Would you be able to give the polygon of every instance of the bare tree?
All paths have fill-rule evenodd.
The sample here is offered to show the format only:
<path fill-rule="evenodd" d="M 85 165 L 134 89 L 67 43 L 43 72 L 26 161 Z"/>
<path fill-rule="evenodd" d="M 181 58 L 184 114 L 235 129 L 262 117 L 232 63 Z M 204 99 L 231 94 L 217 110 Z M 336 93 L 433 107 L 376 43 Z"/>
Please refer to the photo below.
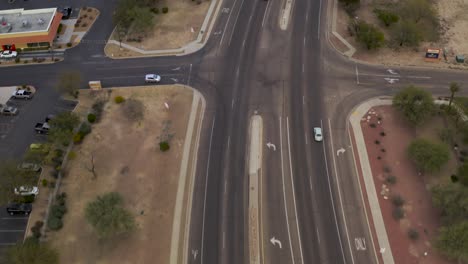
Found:
<path fill-rule="evenodd" d="M 97 177 L 97 174 L 95 170 L 95 166 L 94 153 L 92 152 L 90 156 L 91 156 L 89 167 L 88 165 L 85 165 L 85 167 L 91 174 L 92 172 L 93 178 L 94 179 L 98 178 Z"/>

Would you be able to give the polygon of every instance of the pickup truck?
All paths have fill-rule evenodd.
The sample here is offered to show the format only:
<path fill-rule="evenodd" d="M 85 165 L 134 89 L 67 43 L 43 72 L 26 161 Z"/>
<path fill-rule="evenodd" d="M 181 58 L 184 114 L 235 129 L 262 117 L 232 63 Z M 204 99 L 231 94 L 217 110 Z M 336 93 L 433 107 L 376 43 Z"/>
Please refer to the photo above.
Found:
<path fill-rule="evenodd" d="M 12 97 L 14 99 L 25 99 L 27 100 L 32 98 L 34 94 L 33 92 L 25 90 L 17 90 L 13 92 Z"/>
<path fill-rule="evenodd" d="M 36 123 L 35 128 L 34 128 L 37 133 L 40 134 L 47 134 L 50 128 L 49 124 L 47 123 Z"/>
<path fill-rule="evenodd" d="M 0 114 L 5 115 L 16 115 L 18 113 L 18 109 L 14 107 L 10 106 L 1 106 L 0 104 Z"/>

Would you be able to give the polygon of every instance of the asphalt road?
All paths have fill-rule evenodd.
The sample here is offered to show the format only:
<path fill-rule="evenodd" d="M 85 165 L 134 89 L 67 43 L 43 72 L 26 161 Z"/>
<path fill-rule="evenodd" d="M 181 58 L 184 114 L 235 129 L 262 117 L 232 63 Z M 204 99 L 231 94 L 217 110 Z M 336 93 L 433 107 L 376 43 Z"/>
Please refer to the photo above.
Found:
<path fill-rule="evenodd" d="M 84 88 L 89 80 L 101 80 L 104 87 L 142 85 L 146 73 L 162 74 L 163 83 L 180 83 L 190 85 L 201 91 L 207 100 L 207 108 L 200 145 L 193 201 L 188 258 L 188 263 L 248 263 L 247 210 L 248 195 L 246 163 L 249 117 L 255 113 L 263 115 L 265 143 L 272 142 L 279 148 L 275 151 L 265 148 L 262 172 L 261 221 L 262 263 L 377 263 L 355 174 L 354 162 L 348 152 L 339 158 L 335 156 L 336 149 L 349 146 L 346 117 L 354 106 L 365 99 L 376 96 L 391 95 L 407 84 L 417 84 L 439 94 L 447 94 L 449 81 L 467 82 L 468 77 L 462 72 L 407 68 L 389 69 L 385 67 L 356 64 L 335 53 L 327 44 L 325 31 L 328 3 L 324 0 L 295 0 L 290 23 L 286 31 L 280 30 L 278 24 L 283 4 L 280 0 L 263 1 L 225 0 L 214 27 L 213 32 L 221 32 L 211 36 L 206 46 L 199 52 L 186 56 L 114 60 L 106 58 L 103 53 L 105 41 L 112 31 L 111 16 L 115 1 L 81 1 L 80 5 L 94 6 L 102 11 L 99 19 L 80 45 L 65 53 L 65 61 L 49 65 L 32 65 L 2 68 L 3 75 L 8 77 L 0 80 L 0 86 L 28 83 L 36 86 L 39 90 L 37 96 L 13 122 L 0 146 L 0 158 L 18 158 L 35 138 L 30 126 L 52 111 L 59 102 L 57 94 L 53 88 L 61 71 L 76 70 L 82 72 Z M 11 5 L 1 2 L 0 6 L 33 8 L 69 5 L 72 1 L 17 1 Z M 325 140 L 322 144 L 313 142 L 312 127 L 323 127 Z M 273 236 L 282 242 L 282 248 L 269 242 Z M 16 222 L 5 229 L 17 231 Z"/>

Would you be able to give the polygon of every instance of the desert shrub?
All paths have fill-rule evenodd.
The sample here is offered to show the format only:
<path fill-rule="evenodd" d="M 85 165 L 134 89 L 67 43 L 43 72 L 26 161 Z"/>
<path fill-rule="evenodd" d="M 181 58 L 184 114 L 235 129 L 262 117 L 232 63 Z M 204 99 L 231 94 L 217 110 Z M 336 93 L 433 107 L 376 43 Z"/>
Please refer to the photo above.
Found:
<path fill-rule="evenodd" d="M 87 117 L 88 122 L 90 123 L 94 123 L 96 120 L 96 115 L 92 113 L 89 113 Z"/>
<path fill-rule="evenodd" d="M 398 22 L 399 20 L 399 16 L 395 13 L 389 10 L 378 9 L 374 9 L 374 12 L 381 22 L 387 27 L 388 27 L 393 24 Z"/>
<path fill-rule="evenodd" d="M 370 50 L 377 49 L 383 45 L 385 40 L 383 32 L 378 29 L 378 28 L 371 24 L 369 24 L 363 21 L 360 21 L 355 24 L 355 30 L 357 41 L 364 45 L 368 50 Z"/>
<path fill-rule="evenodd" d="M 63 206 L 65 205 L 67 194 L 64 192 L 61 193 L 56 195 L 56 204 Z"/>
<path fill-rule="evenodd" d="M 83 27 L 87 27 L 88 24 L 87 23 L 83 23 L 82 26 Z"/>
<path fill-rule="evenodd" d="M 383 168 L 383 171 L 386 173 L 390 173 L 391 171 L 391 167 L 387 165 L 386 164 Z"/>
<path fill-rule="evenodd" d="M 59 24 L 57 31 L 57 34 L 61 33 L 61 32 L 63 28 L 63 24 Z"/>
<path fill-rule="evenodd" d="M 18 57 L 15 58 L 15 63 L 19 63 L 20 62 L 20 58 Z"/>
<path fill-rule="evenodd" d="M 339 0 L 339 1 L 342 5 L 345 10 L 350 16 L 354 16 L 355 13 L 358 8 L 359 8 L 360 4 L 360 0 Z"/>
<path fill-rule="evenodd" d="M 382 131 L 381 133 L 380 131 L 380 135 L 383 137 L 386 136 L 386 133 Z"/>
<path fill-rule="evenodd" d="M 164 152 L 168 151 L 170 148 L 170 146 L 168 142 L 166 141 L 162 141 L 164 142 L 160 142 L 159 145 L 161 151 Z"/>
<path fill-rule="evenodd" d="M 79 133 L 83 134 L 83 138 L 84 137 L 90 133 L 92 129 L 90 124 L 85 122 L 80 126 Z"/>
<path fill-rule="evenodd" d="M 404 211 L 402 207 L 395 207 L 392 212 L 392 216 L 393 216 L 395 220 L 399 220 L 403 218 L 404 218 L 405 213 L 404 212 Z"/>
<path fill-rule="evenodd" d="M 121 96 L 116 96 L 114 99 L 114 101 L 115 103 L 120 104 L 124 102 L 125 100 L 125 98 Z"/>
<path fill-rule="evenodd" d="M 391 197 L 393 205 L 398 207 L 403 206 L 403 205 L 405 202 L 403 198 L 399 195 L 395 195 Z"/>
<path fill-rule="evenodd" d="M 407 233 L 409 238 L 414 241 L 418 240 L 419 236 L 419 232 L 415 229 L 411 228 L 407 231 L 409 232 Z"/>
<path fill-rule="evenodd" d="M 377 159 L 380 160 L 381 160 L 381 156 L 378 156 Z"/>
<path fill-rule="evenodd" d="M 162 13 L 166 14 L 167 12 L 168 14 L 169 8 L 167 7 L 163 7 L 162 9 Z"/>
<path fill-rule="evenodd" d="M 47 223 L 47 227 L 52 230 L 57 231 L 55 230 L 59 230 L 63 227 L 63 223 L 62 219 L 55 217 L 51 215 L 48 220 Z"/>
<path fill-rule="evenodd" d="M 64 215 L 67 211 L 67 208 L 63 205 L 56 204 L 51 207 L 50 216 L 62 219 Z"/>
<path fill-rule="evenodd" d="M 44 224 L 42 221 L 36 221 L 33 227 L 31 227 L 31 232 L 33 233 L 33 237 L 38 238 L 42 237 L 41 236 L 41 229 Z"/>
<path fill-rule="evenodd" d="M 66 45 L 68 46 L 66 47 L 71 47 L 72 45 L 71 41 L 70 43 L 69 41 Z"/>
<path fill-rule="evenodd" d="M 439 170 L 444 164 L 448 162 L 450 155 L 448 147 L 444 144 L 435 143 L 425 139 L 420 138 L 413 141 L 409 146 L 407 151 L 408 151 L 409 156 L 418 168 L 418 169 L 429 172 L 433 172 Z"/>
<path fill-rule="evenodd" d="M 457 183 L 459 180 L 457 175 L 453 174 L 450 176 L 452 182 L 455 183 Z"/>
<path fill-rule="evenodd" d="M 101 119 L 103 110 L 106 103 L 104 100 L 98 100 L 94 102 L 91 108 L 92 108 L 93 113 L 96 115 L 96 121 L 99 121 Z"/>
<path fill-rule="evenodd" d="M 154 7 L 150 9 L 151 12 L 155 14 L 159 14 L 159 8 L 155 7 Z"/>
<path fill-rule="evenodd" d="M 385 150 L 387 149 L 383 148 L 382 147 L 381 152 L 385 153 L 387 151 Z"/>
<path fill-rule="evenodd" d="M 385 179 L 385 182 L 389 184 L 393 184 L 392 185 L 396 183 L 397 181 L 397 180 L 396 176 L 392 175 L 388 175 Z"/>
<path fill-rule="evenodd" d="M 376 124 L 374 123 L 370 123 L 370 127 L 375 128 L 376 126 Z"/>
<path fill-rule="evenodd" d="M 138 121 L 143 119 L 144 115 L 144 106 L 142 102 L 138 100 L 134 99 L 128 99 L 123 105 L 121 109 L 122 112 L 124 116 L 125 117 L 130 121 Z"/>
<path fill-rule="evenodd" d="M 378 145 L 380 144 L 380 141 L 379 140 L 375 140 L 374 143 Z"/>
<path fill-rule="evenodd" d="M 42 179 L 41 183 L 43 187 L 45 187 L 49 184 L 48 183 L 47 179 Z"/>
<path fill-rule="evenodd" d="M 83 138 L 83 134 L 79 132 L 77 133 L 73 136 L 73 142 L 76 144 L 80 144 L 82 142 Z"/>
<path fill-rule="evenodd" d="M 72 160 L 76 158 L 77 155 L 76 152 L 72 151 L 70 151 L 68 155 L 68 159 Z"/>

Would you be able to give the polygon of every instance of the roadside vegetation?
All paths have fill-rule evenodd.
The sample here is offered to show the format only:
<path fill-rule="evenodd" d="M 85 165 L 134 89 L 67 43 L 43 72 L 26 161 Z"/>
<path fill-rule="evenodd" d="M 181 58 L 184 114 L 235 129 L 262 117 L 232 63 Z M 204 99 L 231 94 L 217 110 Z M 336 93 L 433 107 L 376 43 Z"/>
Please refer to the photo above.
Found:
<path fill-rule="evenodd" d="M 384 46 L 395 48 L 408 47 L 413 48 L 417 48 L 422 41 L 436 41 L 439 39 L 440 31 L 438 16 L 431 0 L 384 1 L 376 2 L 373 12 L 380 23 L 374 25 L 362 20 L 355 15 L 360 6 L 360 0 L 338 0 L 349 15 L 349 21 L 348 32 L 353 36 L 355 36 L 356 40 L 369 50 L 374 50 Z"/>
<path fill-rule="evenodd" d="M 437 179 L 430 189 L 433 203 L 440 211 L 443 225 L 439 230 L 438 236 L 434 244 L 439 251 L 448 257 L 460 262 L 468 260 L 468 148 L 468 122 L 464 121 L 468 113 L 468 98 L 454 97 L 461 89 L 461 85 L 457 83 L 449 84 L 450 96 L 435 104 L 432 95 L 420 88 L 413 86 L 407 87 L 394 96 L 393 104 L 412 126 L 420 126 L 432 120 L 436 115 L 442 117 L 448 125 L 438 131 L 439 140 L 424 138 L 417 138 L 409 145 L 407 150 L 409 158 L 422 173 L 433 173 L 441 170 L 449 161 L 451 157 L 457 159 L 455 163 L 458 167 L 453 174 Z M 416 17 L 424 18 L 429 13 L 420 11 Z M 395 212 L 394 216 L 398 219 L 404 216 L 404 212 Z M 394 204 L 402 205 L 402 197 L 394 199 Z M 408 233 L 410 238 L 415 235 Z"/>

